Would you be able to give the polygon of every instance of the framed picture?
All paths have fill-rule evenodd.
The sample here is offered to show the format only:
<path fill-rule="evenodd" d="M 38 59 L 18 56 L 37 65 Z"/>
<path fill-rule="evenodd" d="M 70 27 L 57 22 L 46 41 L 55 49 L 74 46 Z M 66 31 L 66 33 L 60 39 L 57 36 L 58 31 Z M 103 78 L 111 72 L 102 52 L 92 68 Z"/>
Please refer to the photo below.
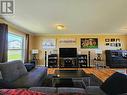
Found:
<path fill-rule="evenodd" d="M 59 42 L 61 44 L 76 44 L 76 39 L 74 38 L 62 38 L 64 39 L 60 39 Z"/>
<path fill-rule="evenodd" d="M 106 46 L 109 46 L 109 43 L 106 43 Z"/>
<path fill-rule="evenodd" d="M 86 48 L 84 49 L 90 48 L 90 49 L 94 48 L 98 48 L 98 38 L 81 38 L 81 48 Z"/>
<path fill-rule="evenodd" d="M 117 46 L 120 47 L 121 47 L 121 43 L 117 43 Z"/>
<path fill-rule="evenodd" d="M 116 47 L 116 43 L 110 43 L 110 46 L 115 47 Z"/>
<path fill-rule="evenodd" d="M 56 39 L 44 39 L 42 43 L 42 48 L 47 49 L 52 49 L 56 48 Z"/>
<path fill-rule="evenodd" d="M 120 39 L 116 39 L 116 42 L 120 42 Z"/>
<path fill-rule="evenodd" d="M 110 39 L 105 39 L 105 42 L 110 42 Z"/>
<path fill-rule="evenodd" d="M 113 38 L 112 37 L 111 42 L 115 42 L 115 38 Z"/>

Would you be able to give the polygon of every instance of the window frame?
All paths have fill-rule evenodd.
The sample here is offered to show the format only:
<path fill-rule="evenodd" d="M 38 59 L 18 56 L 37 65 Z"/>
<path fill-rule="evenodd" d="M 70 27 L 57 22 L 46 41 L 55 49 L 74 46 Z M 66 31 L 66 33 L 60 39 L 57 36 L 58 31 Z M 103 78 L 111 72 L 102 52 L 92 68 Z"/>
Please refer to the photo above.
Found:
<path fill-rule="evenodd" d="M 18 34 L 18 33 L 9 32 L 7 33 L 15 36 L 22 37 L 22 48 L 17 50 L 21 50 L 22 51 L 21 55 L 22 53 L 21 57 L 23 57 L 21 59 L 24 63 L 25 55 L 25 35 Z M 13 49 L 9 49 L 8 47 L 8 51 L 10 50 L 14 50 Z M 6 59 L 9 61 L 13 61 L 14 60 L 10 60 Z M 18 58 L 17 60 L 19 60 Z M 8 35 L 8 37 L 9 37 L 9 36 Z M 9 40 L 8 41 L 9 43 Z"/>

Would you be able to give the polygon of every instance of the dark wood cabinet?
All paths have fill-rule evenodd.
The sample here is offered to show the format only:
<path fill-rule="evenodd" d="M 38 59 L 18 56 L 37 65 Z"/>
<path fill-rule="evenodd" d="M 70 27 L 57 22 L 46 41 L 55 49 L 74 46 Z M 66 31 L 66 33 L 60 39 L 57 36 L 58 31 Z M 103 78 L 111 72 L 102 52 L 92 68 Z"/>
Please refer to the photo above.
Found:
<path fill-rule="evenodd" d="M 48 67 L 51 68 L 58 67 L 58 58 L 57 54 L 50 54 L 52 55 L 48 55 Z"/>
<path fill-rule="evenodd" d="M 116 69 L 116 67 L 120 68 L 120 67 L 124 68 L 125 67 L 126 69 L 127 65 L 127 50 L 107 50 L 105 51 L 106 55 L 106 65 L 110 67 L 115 67 Z"/>
<path fill-rule="evenodd" d="M 59 58 L 59 65 L 58 62 L 58 55 L 56 54 L 50 54 L 52 55 L 48 55 L 48 67 L 51 68 L 59 67 L 62 68 L 76 68 L 74 67 L 78 68 L 76 67 L 82 68 L 87 67 L 87 55 L 81 54 L 82 55 L 77 55 L 77 57 L 75 58 Z"/>
<path fill-rule="evenodd" d="M 83 55 L 77 55 L 77 61 L 78 67 L 87 67 L 87 55 L 85 55 L 81 54 Z"/>
<path fill-rule="evenodd" d="M 59 65 L 59 67 L 63 68 L 61 67 L 66 68 L 73 68 L 78 67 L 77 64 L 77 57 L 75 58 L 60 58 Z"/>

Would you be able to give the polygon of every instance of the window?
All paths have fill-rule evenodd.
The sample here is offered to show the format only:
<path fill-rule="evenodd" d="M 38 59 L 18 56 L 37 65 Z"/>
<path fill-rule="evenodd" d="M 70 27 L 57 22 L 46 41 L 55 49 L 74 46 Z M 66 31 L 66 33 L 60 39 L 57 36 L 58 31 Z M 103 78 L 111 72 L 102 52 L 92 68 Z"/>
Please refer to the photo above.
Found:
<path fill-rule="evenodd" d="M 17 60 L 22 60 L 24 59 L 23 55 L 24 57 L 24 37 L 22 36 L 17 35 L 10 33 L 8 35 L 8 61 Z"/>

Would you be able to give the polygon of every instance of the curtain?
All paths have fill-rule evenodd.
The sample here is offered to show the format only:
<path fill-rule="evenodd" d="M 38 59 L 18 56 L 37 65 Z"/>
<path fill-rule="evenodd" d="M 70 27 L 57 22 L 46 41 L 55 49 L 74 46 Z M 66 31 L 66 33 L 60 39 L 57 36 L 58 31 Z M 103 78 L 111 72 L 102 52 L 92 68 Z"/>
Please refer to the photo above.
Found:
<path fill-rule="evenodd" d="M 26 34 L 26 38 L 25 45 L 26 43 L 25 48 L 26 46 L 25 51 L 25 63 L 28 63 L 29 61 L 29 34 Z"/>
<path fill-rule="evenodd" d="M 2 63 L 7 61 L 8 49 L 8 25 L 3 23 L 0 23 L 0 62 Z"/>

